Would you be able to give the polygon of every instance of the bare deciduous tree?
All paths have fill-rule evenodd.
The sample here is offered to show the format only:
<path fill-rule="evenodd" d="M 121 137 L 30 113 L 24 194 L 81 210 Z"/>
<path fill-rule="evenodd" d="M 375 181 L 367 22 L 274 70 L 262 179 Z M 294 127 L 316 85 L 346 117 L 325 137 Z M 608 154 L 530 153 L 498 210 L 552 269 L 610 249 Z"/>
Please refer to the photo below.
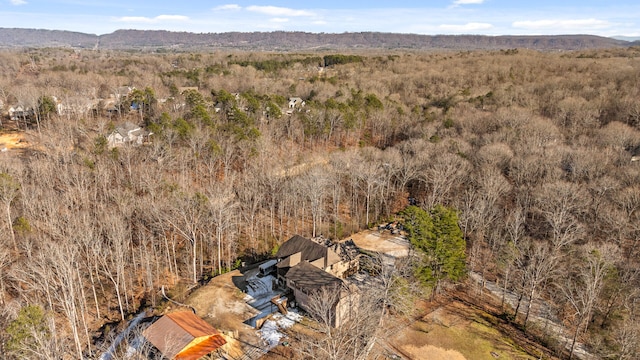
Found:
<path fill-rule="evenodd" d="M 425 201 L 425 207 L 430 209 L 436 205 L 446 203 L 445 199 L 453 188 L 458 185 L 462 178 L 469 171 L 469 165 L 467 161 L 456 155 L 445 153 L 434 158 L 426 169 L 421 173 L 421 178 L 427 189 L 427 193 Z"/>
<path fill-rule="evenodd" d="M 13 247 L 17 252 L 17 245 L 13 228 L 13 220 L 11 214 L 11 204 L 18 195 L 20 189 L 19 185 L 9 174 L 0 172 L 0 201 L 4 208 L 6 214 L 6 218 L 5 220 L 7 229 L 11 239 Z"/>
<path fill-rule="evenodd" d="M 573 334 L 569 355 L 570 360 L 573 356 L 577 338 L 591 320 L 592 314 L 604 285 L 605 278 L 609 271 L 613 270 L 614 262 L 619 258 L 617 246 L 613 245 L 605 245 L 588 251 L 584 251 L 577 257 L 585 260 L 581 263 L 577 263 L 578 267 L 571 276 L 566 277 L 560 287 L 560 289 L 571 308 L 572 312 L 572 322 L 575 328 Z"/>
<path fill-rule="evenodd" d="M 350 290 L 337 288 L 330 288 L 324 287 L 309 295 L 307 306 L 309 314 L 315 319 L 315 329 L 319 334 L 306 336 L 302 333 L 294 334 L 301 345 L 296 350 L 302 359 L 324 359 L 331 360 L 346 359 L 363 360 L 369 358 L 373 347 L 380 333 L 381 327 L 378 326 L 381 315 L 381 310 L 376 302 L 376 298 L 362 294 L 358 296 L 346 295 L 357 300 L 349 305 L 351 313 L 347 321 L 342 322 L 338 327 L 333 327 L 336 314 L 335 304 Z"/>
<path fill-rule="evenodd" d="M 523 322 L 523 327 L 527 327 L 533 304 L 557 274 L 560 265 L 561 255 L 551 246 L 545 243 L 538 243 L 530 242 L 527 244 L 523 244 L 524 250 L 523 255 L 519 260 L 519 267 L 523 286 L 520 300 L 524 293 L 527 297 L 527 305 Z M 515 314 L 516 321 L 518 314 L 518 309 L 521 305 L 519 300 Z"/>
<path fill-rule="evenodd" d="M 208 205 L 211 212 L 211 218 L 215 226 L 215 235 L 217 247 L 217 270 L 221 273 L 223 272 L 222 263 L 222 259 L 223 237 L 228 230 L 232 227 L 238 205 L 232 186 L 234 179 L 232 175 L 228 174 L 224 181 L 217 181 L 210 185 L 207 190 Z M 233 255 L 229 253 L 227 260 L 227 266 L 230 267 Z M 232 243 L 230 238 L 226 240 L 228 244 Z"/>

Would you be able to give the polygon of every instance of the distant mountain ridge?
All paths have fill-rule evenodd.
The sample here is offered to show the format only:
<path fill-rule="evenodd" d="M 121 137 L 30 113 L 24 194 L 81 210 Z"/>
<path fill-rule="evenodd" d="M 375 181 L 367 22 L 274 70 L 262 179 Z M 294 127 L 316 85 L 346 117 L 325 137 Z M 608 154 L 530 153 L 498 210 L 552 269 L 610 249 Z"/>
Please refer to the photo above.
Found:
<path fill-rule="evenodd" d="M 0 47 L 6 48 L 25 47 L 54 47 L 58 46 L 73 47 L 80 47 L 84 48 L 93 46 L 97 43 L 98 36 L 93 34 L 87 34 L 76 32 L 55 30 L 33 29 L 11 28 L 0 28 Z"/>
<path fill-rule="evenodd" d="M 287 32 L 283 31 L 263 32 L 192 33 L 157 30 L 118 30 L 109 34 L 99 35 L 57 30 L 9 28 L 0 28 L 0 48 L 49 47 L 64 47 L 106 49 L 212 49 L 218 48 L 256 50 L 284 50 L 339 49 L 445 49 L 463 50 L 527 48 L 541 50 L 572 50 L 623 47 L 638 45 L 638 41 L 632 42 L 618 39 L 589 35 L 523 36 L 446 35 L 426 35 L 372 32 L 332 33 Z"/>

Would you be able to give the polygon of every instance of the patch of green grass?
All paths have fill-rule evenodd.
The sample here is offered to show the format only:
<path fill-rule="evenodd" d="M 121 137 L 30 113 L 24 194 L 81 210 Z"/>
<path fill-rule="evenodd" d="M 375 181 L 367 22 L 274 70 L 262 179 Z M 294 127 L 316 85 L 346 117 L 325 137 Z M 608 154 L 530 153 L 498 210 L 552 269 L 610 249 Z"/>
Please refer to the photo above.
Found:
<path fill-rule="evenodd" d="M 491 353 L 499 354 L 499 359 L 509 359 L 532 360 L 536 359 L 527 354 L 509 338 L 500 333 L 500 331 L 493 327 L 492 319 L 477 313 L 471 321 L 459 323 L 449 327 L 423 322 L 417 322 L 413 324 L 411 337 L 412 343 L 416 346 L 432 345 L 445 349 L 455 350 L 461 353 L 466 359 L 481 360 L 495 360 Z"/>

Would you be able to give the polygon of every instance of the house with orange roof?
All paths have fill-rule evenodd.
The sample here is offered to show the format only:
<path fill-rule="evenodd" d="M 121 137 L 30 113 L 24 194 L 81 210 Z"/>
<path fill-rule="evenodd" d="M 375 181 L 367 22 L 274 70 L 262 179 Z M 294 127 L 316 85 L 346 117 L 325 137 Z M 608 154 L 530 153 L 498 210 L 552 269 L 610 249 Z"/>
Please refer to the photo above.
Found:
<path fill-rule="evenodd" d="M 163 316 L 143 331 L 143 335 L 166 359 L 187 360 L 196 360 L 213 352 L 227 343 L 222 334 L 197 315 L 189 311 L 181 311 L 167 314 Z"/>

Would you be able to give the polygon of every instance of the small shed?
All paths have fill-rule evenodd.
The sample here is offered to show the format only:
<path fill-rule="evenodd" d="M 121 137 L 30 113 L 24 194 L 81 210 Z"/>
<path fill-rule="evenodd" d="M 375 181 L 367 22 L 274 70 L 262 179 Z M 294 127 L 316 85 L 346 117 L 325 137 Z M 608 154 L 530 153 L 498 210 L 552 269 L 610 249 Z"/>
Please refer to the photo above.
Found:
<path fill-rule="evenodd" d="M 144 337 L 160 351 L 164 357 L 169 359 L 186 360 L 197 360 L 204 356 L 209 354 L 224 345 L 226 341 L 220 333 L 201 318 L 189 311 L 181 311 L 164 315 L 158 320 L 142 332 Z"/>

